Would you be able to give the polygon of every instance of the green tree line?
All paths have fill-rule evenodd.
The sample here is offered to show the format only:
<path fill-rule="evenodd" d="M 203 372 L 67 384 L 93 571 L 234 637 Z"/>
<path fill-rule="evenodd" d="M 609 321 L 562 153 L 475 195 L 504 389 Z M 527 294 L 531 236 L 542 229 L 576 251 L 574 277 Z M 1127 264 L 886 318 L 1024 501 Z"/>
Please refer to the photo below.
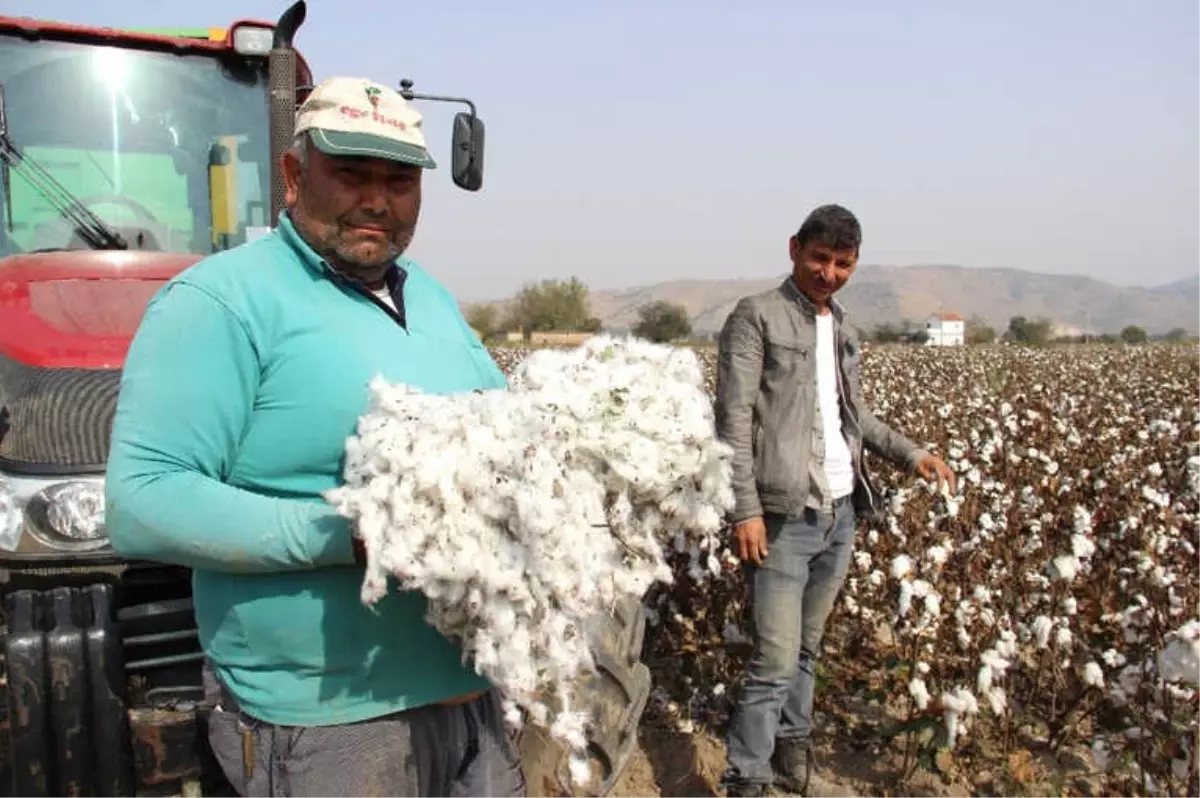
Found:
<path fill-rule="evenodd" d="M 527 335 L 539 332 L 599 332 L 602 328 L 601 320 L 592 313 L 588 286 L 576 277 L 564 279 L 548 279 L 525 284 L 503 310 L 496 304 L 482 303 L 467 308 L 466 317 L 468 322 L 485 341 L 502 334 L 519 331 Z M 660 300 L 647 303 L 638 308 L 638 321 L 632 331 L 634 335 L 657 342 L 668 342 L 687 338 L 691 333 L 690 316 L 682 305 Z"/>

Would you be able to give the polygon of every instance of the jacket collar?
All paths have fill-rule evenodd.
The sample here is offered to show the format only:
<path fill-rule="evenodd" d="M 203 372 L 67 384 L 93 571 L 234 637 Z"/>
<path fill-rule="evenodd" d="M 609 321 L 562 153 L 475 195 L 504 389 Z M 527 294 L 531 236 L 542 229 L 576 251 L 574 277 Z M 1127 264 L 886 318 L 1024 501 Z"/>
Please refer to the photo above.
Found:
<path fill-rule="evenodd" d="M 818 315 L 816 305 L 798 288 L 793 275 L 789 274 L 782 283 L 781 288 L 782 292 L 798 304 L 805 315 L 812 316 Z M 832 297 L 829 303 L 831 312 L 839 326 L 843 322 L 845 313 L 844 308 L 836 297 Z"/>
<path fill-rule="evenodd" d="M 845 318 L 845 310 L 842 304 L 835 298 L 830 298 L 830 309 L 834 319 L 834 328 L 836 340 L 836 348 L 839 353 L 839 358 L 843 354 L 853 355 L 857 353 L 860 347 L 857 334 L 852 331 L 844 322 Z M 794 301 L 800 307 L 801 313 L 815 324 L 816 306 L 797 286 L 793 278 L 790 274 L 781 285 L 782 293 Z"/>

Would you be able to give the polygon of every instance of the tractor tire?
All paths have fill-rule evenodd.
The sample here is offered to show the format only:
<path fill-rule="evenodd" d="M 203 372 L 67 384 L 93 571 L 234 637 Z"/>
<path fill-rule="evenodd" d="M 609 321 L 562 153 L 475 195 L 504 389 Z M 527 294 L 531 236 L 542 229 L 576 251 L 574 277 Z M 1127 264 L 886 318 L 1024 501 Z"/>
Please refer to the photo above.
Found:
<path fill-rule="evenodd" d="M 624 771 L 638 744 L 637 729 L 650 694 L 651 673 L 640 659 L 647 618 L 641 602 L 631 600 L 617 606 L 613 614 L 595 617 L 587 629 L 597 667 L 595 673 L 583 676 L 576 690 L 582 704 L 576 708 L 588 712 L 593 720 L 588 736 L 592 781 L 585 785 L 572 785 L 568 769 L 569 758 L 562 745 L 552 739 L 547 730 L 528 723 L 522 730 L 519 742 L 529 798 L 568 796 L 607 796 Z"/>

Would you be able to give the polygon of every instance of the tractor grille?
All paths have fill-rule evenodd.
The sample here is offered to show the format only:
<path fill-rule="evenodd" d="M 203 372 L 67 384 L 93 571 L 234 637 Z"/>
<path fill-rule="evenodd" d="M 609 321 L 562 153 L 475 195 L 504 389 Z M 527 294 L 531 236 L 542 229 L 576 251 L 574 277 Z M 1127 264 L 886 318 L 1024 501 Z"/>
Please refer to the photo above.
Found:
<path fill-rule="evenodd" d="M 180 794 L 179 780 L 206 778 L 218 771 L 204 747 L 204 730 L 196 711 L 203 697 L 202 674 L 203 658 L 194 621 L 189 572 L 170 566 L 129 564 L 120 573 L 79 571 L 37 581 L 29 571 L 22 575 L 22 584 L 7 583 L 2 595 L 6 628 L 0 638 L 0 658 L 7 676 L 7 718 L 0 712 L 0 743 L 6 743 L 0 762 L 1 793 L 16 798 L 55 796 L 135 796 Z"/>
<path fill-rule="evenodd" d="M 65 473 L 102 470 L 107 460 L 112 426 L 120 384 L 120 369 L 48 369 L 29 366 L 0 355 L 0 464 L 18 472 Z"/>
<path fill-rule="evenodd" d="M 0 716 L 0 737 L 8 736 L 7 774 L 0 766 L 0 795 L 91 795 L 180 794 L 175 788 L 164 793 L 145 790 L 200 776 L 204 768 L 200 756 L 203 731 L 194 712 L 203 697 L 201 671 L 203 658 L 193 615 L 188 571 L 168 566 L 130 565 L 121 574 L 76 572 L 38 581 L 32 573 L 20 573 L 20 583 L 11 583 L 3 589 L 4 634 L 0 638 L 8 691 L 7 729 Z"/>
<path fill-rule="evenodd" d="M 199 704 L 203 698 L 201 675 L 203 655 L 193 613 L 192 598 L 157 600 L 121 608 L 117 614 L 117 623 L 124 650 L 124 667 L 130 678 L 130 704 L 157 709 L 168 709 Z"/>

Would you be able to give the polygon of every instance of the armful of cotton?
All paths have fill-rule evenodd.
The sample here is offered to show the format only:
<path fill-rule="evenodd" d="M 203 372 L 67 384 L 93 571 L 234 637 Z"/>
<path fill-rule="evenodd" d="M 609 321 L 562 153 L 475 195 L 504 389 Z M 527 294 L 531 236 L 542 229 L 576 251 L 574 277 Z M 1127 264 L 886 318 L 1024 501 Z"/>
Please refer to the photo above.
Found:
<path fill-rule="evenodd" d="M 732 510 L 731 449 L 715 437 L 712 402 L 705 392 L 701 364 L 691 350 L 599 335 L 574 350 L 538 350 L 517 366 L 508 390 L 433 396 L 377 378 L 372 384 L 370 404 L 346 446 L 345 485 L 326 493 L 326 500 L 351 521 L 367 555 L 361 600 L 370 606 L 387 592 L 389 576 L 404 590 L 419 590 L 429 599 L 428 623 L 462 644 L 465 659 L 504 693 L 507 721 L 518 726 L 524 714 L 577 752 L 583 752 L 588 718 L 572 709 L 572 681 L 595 667 L 585 630 L 587 621 L 626 597 L 642 598 L 653 583 L 673 581 L 665 548 L 693 543 L 715 554 L 726 515 Z"/>

